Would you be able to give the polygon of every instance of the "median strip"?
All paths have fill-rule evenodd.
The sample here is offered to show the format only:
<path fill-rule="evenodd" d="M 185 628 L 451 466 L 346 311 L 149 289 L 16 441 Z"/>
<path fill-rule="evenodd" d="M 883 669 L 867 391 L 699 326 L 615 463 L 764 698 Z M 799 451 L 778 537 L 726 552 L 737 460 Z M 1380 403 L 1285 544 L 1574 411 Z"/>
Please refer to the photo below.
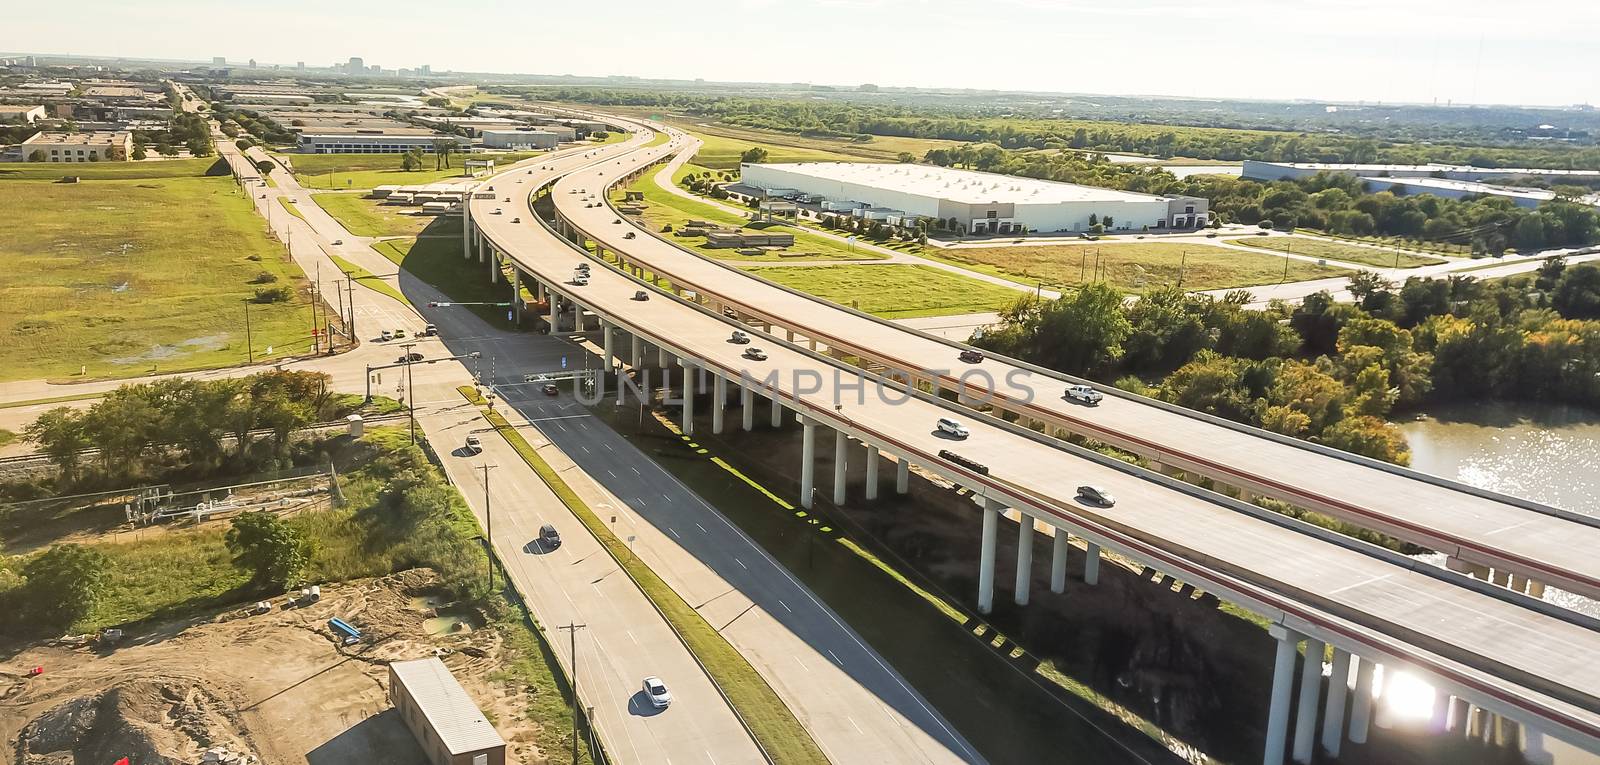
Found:
<path fill-rule="evenodd" d="M 824 764 L 829 762 L 808 732 L 772 688 L 724 637 L 644 563 L 630 553 L 627 544 L 614 535 L 598 516 L 500 413 L 488 407 L 478 391 L 469 385 L 457 389 L 470 402 L 479 407 L 486 420 L 500 433 L 559 499 L 576 516 L 648 598 L 707 673 L 770 761 L 781 764 Z"/>

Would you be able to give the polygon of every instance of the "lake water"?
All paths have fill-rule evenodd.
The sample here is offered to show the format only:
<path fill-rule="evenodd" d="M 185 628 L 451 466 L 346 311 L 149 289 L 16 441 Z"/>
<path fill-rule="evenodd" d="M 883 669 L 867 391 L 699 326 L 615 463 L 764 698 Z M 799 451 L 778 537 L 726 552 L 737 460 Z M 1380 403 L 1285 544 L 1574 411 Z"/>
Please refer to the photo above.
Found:
<path fill-rule="evenodd" d="M 1440 408 L 1401 426 L 1412 451 L 1412 468 L 1487 489 L 1530 499 L 1576 512 L 1600 516 L 1600 419 L 1600 412 L 1570 406 L 1517 403 L 1492 403 Z"/>

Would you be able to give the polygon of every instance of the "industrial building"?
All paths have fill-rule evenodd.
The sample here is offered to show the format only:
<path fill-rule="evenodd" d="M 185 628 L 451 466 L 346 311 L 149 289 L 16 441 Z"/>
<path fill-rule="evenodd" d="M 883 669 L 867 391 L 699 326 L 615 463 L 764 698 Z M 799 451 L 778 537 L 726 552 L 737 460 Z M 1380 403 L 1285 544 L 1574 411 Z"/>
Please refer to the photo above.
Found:
<path fill-rule="evenodd" d="M 61 162 L 127 161 L 133 151 L 132 132 L 121 131 L 115 132 L 61 133 L 38 132 L 20 144 L 20 157 L 22 161 Z"/>
<path fill-rule="evenodd" d="M 439 658 L 431 658 L 390 663 L 389 698 L 432 765 L 504 765 L 506 758 L 506 743 Z"/>
<path fill-rule="evenodd" d="M 1519 207 L 1534 208 L 1545 202 L 1557 198 L 1555 193 L 1545 189 L 1510 186 L 1455 179 L 1427 177 L 1361 177 L 1367 189 L 1374 193 L 1388 191 L 1399 194 L 1426 194 L 1455 199 L 1488 196 L 1507 198 Z M 1588 195 L 1578 201 L 1600 207 L 1600 195 Z"/>
<path fill-rule="evenodd" d="M 1208 200 L 1190 197 L 1167 197 L 1011 176 L 915 164 L 827 163 L 795 163 L 791 164 L 744 164 L 741 168 L 741 185 L 762 190 L 765 196 L 795 199 L 847 214 L 856 214 L 906 225 L 918 218 L 941 219 L 950 227 L 976 234 L 1006 234 L 1018 232 L 1086 232 L 1097 222 L 1111 221 L 1106 227 L 1116 230 L 1195 228 L 1208 223 Z"/>
<path fill-rule="evenodd" d="M 558 136 L 553 132 L 542 130 L 486 130 L 481 133 L 482 145 L 487 148 L 518 150 L 541 149 L 556 149 L 558 144 Z"/>
<path fill-rule="evenodd" d="M 0 122 L 14 122 L 31 123 L 47 118 L 47 113 L 42 105 L 0 105 Z"/>
<path fill-rule="evenodd" d="M 429 134 L 423 135 L 321 134 L 301 134 L 298 143 L 298 151 L 302 153 L 321 154 L 360 153 L 403 153 L 413 148 L 419 148 L 426 153 L 432 153 L 436 141 L 450 139 L 455 137 Z"/>
<path fill-rule="evenodd" d="M 1434 178 L 1467 181 L 1478 181 L 1496 178 L 1521 177 L 1540 177 L 1556 184 L 1565 181 L 1580 182 L 1600 179 L 1600 170 L 1578 170 L 1519 168 L 1486 168 L 1464 165 L 1429 164 L 1413 165 L 1269 162 L 1256 160 L 1243 160 L 1241 177 L 1254 180 L 1272 181 L 1308 178 L 1323 172 L 1357 177 Z"/>

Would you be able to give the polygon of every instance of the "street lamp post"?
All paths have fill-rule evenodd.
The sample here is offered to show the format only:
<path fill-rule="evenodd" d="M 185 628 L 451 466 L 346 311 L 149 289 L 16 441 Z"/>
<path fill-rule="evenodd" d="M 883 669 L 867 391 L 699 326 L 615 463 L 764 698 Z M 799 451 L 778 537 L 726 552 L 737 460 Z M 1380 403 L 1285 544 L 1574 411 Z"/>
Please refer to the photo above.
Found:
<path fill-rule="evenodd" d="M 573 722 L 572 751 L 572 761 L 575 765 L 579 762 L 578 741 L 578 717 L 580 705 L 578 691 L 578 666 L 575 642 L 576 630 L 587 628 L 585 624 L 570 623 L 557 628 L 569 632 L 569 647 L 571 662 L 573 697 Z"/>
<path fill-rule="evenodd" d="M 484 481 L 484 496 L 487 540 L 488 540 L 488 583 L 489 591 L 493 592 L 494 582 L 494 557 L 492 537 L 492 509 L 490 497 L 489 471 L 498 465 L 485 464 L 478 467 L 483 471 Z"/>
<path fill-rule="evenodd" d="M 413 362 L 412 349 L 416 347 L 416 343 L 409 343 L 401 346 L 405 354 L 404 362 L 407 375 L 406 383 L 410 440 L 414 445 L 416 441 L 416 434 L 415 405 L 416 392 L 412 380 L 412 371 Z"/>
<path fill-rule="evenodd" d="M 249 363 L 253 364 L 253 344 L 252 333 L 249 309 L 250 302 L 248 299 L 244 301 L 244 314 L 247 338 L 247 358 Z"/>

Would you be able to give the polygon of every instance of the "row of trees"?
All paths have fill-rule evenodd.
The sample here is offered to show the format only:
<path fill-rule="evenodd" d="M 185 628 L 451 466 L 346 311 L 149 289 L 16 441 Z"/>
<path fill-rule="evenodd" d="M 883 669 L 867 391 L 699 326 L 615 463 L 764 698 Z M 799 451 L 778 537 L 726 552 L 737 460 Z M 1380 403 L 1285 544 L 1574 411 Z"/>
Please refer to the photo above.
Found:
<path fill-rule="evenodd" d="M 223 469 L 240 470 L 258 469 L 287 459 L 292 431 L 316 422 L 330 420 L 343 412 L 341 401 L 330 392 L 327 374 L 301 371 L 270 371 L 248 377 L 211 380 L 179 378 L 119 387 L 85 410 L 61 407 L 45 412 L 23 432 L 60 471 L 62 487 L 88 485 L 123 485 L 136 480 L 175 473 L 206 475 Z"/>
<path fill-rule="evenodd" d="M 1117 380 L 1117 386 L 1267 429 L 1401 464 L 1408 459 L 1403 438 L 1385 419 L 1394 411 L 1442 400 L 1516 398 L 1600 406 L 1600 265 L 1567 266 L 1556 259 L 1535 277 L 1485 282 L 1466 277 L 1433 280 L 1413 278 L 1398 287 L 1370 274 L 1353 280 L 1358 304 L 1336 303 L 1328 292 L 1312 295 L 1294 310 L 1279 303 L 1265 310 L 1245 309 L 1249 294 L 1239 291 L 1218 299 L 1170 288 L 1154 291 L 1129 304 L 1108 285 L 1094 284 L 1053 302 L 1027 298 L 1003 312 L 1001 325 L 975 341 L 977 345 L 1066 372 Z"/>

